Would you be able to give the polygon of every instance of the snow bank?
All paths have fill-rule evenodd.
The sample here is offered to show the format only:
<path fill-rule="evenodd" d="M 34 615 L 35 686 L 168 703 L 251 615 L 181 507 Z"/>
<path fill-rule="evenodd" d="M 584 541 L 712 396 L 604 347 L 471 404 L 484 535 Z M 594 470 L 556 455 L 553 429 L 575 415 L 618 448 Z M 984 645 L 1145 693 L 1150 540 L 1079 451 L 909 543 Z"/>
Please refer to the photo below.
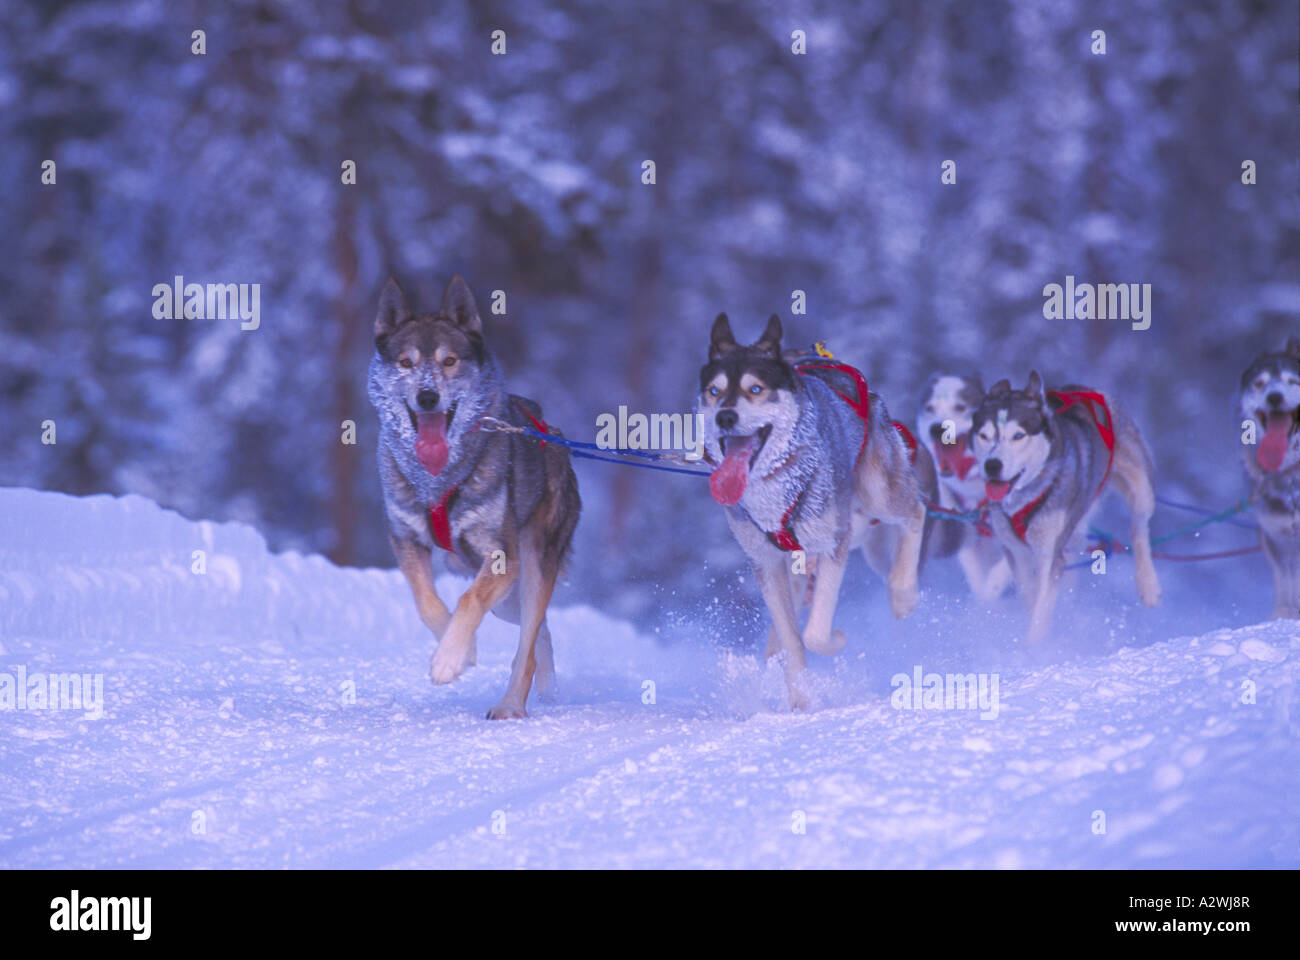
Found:
<path fill-rule="evenodd" d="M 491 723 L 481 718 L 504 687 L 515 642 L 513 628 L 489 618 L 480 634 L 480 663 L 455 684 L 434 689 L 425 678 L 432 644 L 396 571 L 338 569 L 320 557 L 269 554 L 260 535 L 244 525 L 192 522 L 138 497 L 81 499 L 30 490 L 0 489 L 0 708 L 6 676 L 71 674 L 102 677 L 102 717 L 80 708 L 0 710 L 0 867 L 765 866 L 845 867 L 1292 866 L 1300 865 L 1300 702 L 1295 695 L 1300 624 L 1282 621 L 1038 664 L 925 638 L 924 628 L 872 644 L 855 640 L 841 657 L 812 664 L 822 708 L 807 716 L 784 712 L 780 671 L 740 647 L 655 640 L 585 605 L 551 611 L 560 686 L 554 703 L 532 703 L 530 721 Z M 917 668 L 997 677 L 997 716 L 975 709 L 901 709 L 898 677 Z M 439 586 L 447 597 L 464 585 L 446 577 Z"/>

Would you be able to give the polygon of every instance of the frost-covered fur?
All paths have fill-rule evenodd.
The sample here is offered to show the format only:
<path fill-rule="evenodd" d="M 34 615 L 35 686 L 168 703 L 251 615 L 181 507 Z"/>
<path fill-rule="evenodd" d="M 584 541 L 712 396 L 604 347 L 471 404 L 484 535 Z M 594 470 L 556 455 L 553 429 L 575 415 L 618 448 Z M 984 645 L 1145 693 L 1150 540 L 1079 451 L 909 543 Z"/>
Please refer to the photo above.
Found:
<path fill-rule="evenodd" d="M 378 459 L 390 540 L 424 622 L 439 640 L 429 668 L 433 683 L 449 683 L 475 661 L 475 631 L 488 609 L 520 627 L 520 644 L 506 693 L 488 717 L 522 717 L 535 672 L 540 690 L 547 691 L 553 675 L 551 639 L 544 617 L 554 584 L 569 548 L 581 505 L 567 450 L 557 444 L 542 445 L 518 434 L 483 429 L 482 418 L 487 415 L 520 427 L 532 426 L 524 410 L 540 420 L 541 408 L 531 400 L 507 394 L 498 366 L 484 344 L 481 321 L 469 286 L 458 275 L 450 281 L 437 314 L 414 314 L 395 280 L 385 286 L 375 324 L 376 351 L 369 368 L 368 393 L 380 419 Z M 452 614 L 436 594 L 431 565 L 432 551 L 446 555 L 450 569 L 475 577 Z M 452 550 L 440 550 L 431 531 L 430 510 L 445 503 Z"/>
<path fill-rule="evenodd" d="M 719 315 L 713 328 L 708 362 L 701 372 L 701 390 L 695 410 L 704 416 L 706 458 L 715 466 L 715 480 L 729 444 L 761 443 L 750 457 L 743 494 L 726 508 L 729 525 L 751 562 L 773 619 L 768 655 L 782 650 L 792 708 L 801 709 L 810 705 L 804 680 L 805 648 L 828 655 L 839 651 L 846 641 L 842 632 L 833 629 L 833 616 L 849 550 L 861 546 L 872 560 L 890 552 L 888 579 L 891 606 L 896 616 L 906 616 L 915 606 L 925 510 L 908 451 L 879 396 L 871 394 L 868 424 L 834 391 L 855 395 L 846 375 L 816 370 L 795 371 L 794 361 L 826 362 L 782 353 L 780 320 L 772 315 L 761 339 L 747 348 L 736 343 L 725 315 Z M 815 575 L 811 610 L 802 634 L 798 630 L 794 578 L 803 563 Z M 803 554 L 781 550 L 773 541 L 785 518 Z M 892 541 L 890 527 L 899 528 Z"/>

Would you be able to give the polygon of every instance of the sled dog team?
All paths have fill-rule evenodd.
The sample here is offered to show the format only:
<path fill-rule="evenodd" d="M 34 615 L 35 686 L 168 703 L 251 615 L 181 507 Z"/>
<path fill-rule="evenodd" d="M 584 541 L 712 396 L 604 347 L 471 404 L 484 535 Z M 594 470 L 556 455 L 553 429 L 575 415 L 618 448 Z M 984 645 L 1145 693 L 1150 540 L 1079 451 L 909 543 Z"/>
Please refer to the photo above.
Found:
<path fill-rule="evenodd" d="M 896 421 L 860 371 L 822 350 L 783 350 L 781 321 L 773 314 L 756 343 L 741 345 L 723 313 L 712 326 L 695 409 L 703 418 L 710 491 L 749 560 L 772 618 L 766 653 L 781 654 L 791 707 L 807 708 L 806 650 L 830 656 L 847 643 L 833 620 L 849 552 L 860 547 L 871 567 L 885 578 L 892 614 L 905 618 L 918 602 L 918 571 L 926 557 L 955 556 L 975 596 L 989 601 L 1013 583 L 1029 609 L 1028 642 L 1047 636 L 1068 548 L 1104 490 L 1114 488 L 1128 506 L 1138 597 L 1148 607 L 1161 599 L 1148 530 L 1155 503 L 1152 459 L 1135 424 L 1111 395 L 1078 384 L 1046 389 L 1035 371 L 1021 390 L 1002 379 L 986 391 L 977 376 L 937 374 L 927 384 L 914 430 Z M 546 611 L 582 506 L 566 446 L 483 426 L 488 419 L 558 437 L 536 402 L 510 393 L 485 341 L 482 321 L 468 284 L 453 276 L 436 312 L 415 312 L 391 278 L 381 294 L 367 388 L 380 420 L 379 467 L 390 541 L 422 619 L 438 640 L 429 671 L 434 684 L 449 683 L 476 660 L 475 631 L 489 609 L 521 629 L 508 687 L 489 718 L 523 717 L 533 682 L 543 696 L 555 679 Z M 1273 569 L 1277 618 L 1300 615 L 1300 341 L 1292 337 L 1281 352 L 1260 354 L 1243 375 L 1238 403 L 1244 429 L 1258 437 L 1243 449 L 1264 551 Z M 433 553 L 473 581 L 451 611 L 434 590 Z"/>

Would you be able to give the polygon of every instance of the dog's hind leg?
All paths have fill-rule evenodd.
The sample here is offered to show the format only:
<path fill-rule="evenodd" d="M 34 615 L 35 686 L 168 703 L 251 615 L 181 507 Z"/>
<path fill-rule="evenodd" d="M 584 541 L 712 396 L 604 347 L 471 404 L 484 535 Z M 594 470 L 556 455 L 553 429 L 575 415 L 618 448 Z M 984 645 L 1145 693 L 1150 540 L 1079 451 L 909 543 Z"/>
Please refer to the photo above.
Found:
<path fill-rule="evenodd" d="M 1134 455 L 1128 448 L 1117 446 L 1113 474 L 1116 489 L 1124 500 L 1131 516 L 1130 537 L 1135 563 L 1135 572 L 1140 602 L 1149 607 L 1159 604 L 1161 593 L 1157 573 L 1154 565 L 1150 540 L 1149 522 L 1155 508 L 1155 496 L 1150 474 L 1141 450 Z"/>
<path fill-rule="evenodd" d="M 803 642 L 808 649 L 825 656 L 833 656 L 842 650 L 848 641 L 843 631 L 833 631 L 833 619 L 843 578 L 847 564 L 847 546 L 840 550 L 841 557 L 826 555 L 819 558 L 810 614 L 802 634 Z"/>
<path fill-rule="evenodd" d="M 897 552 L 887 580 L 891 609 L 895 617 L 901 619 L 910 614 L 915 607 L 918 597 L 918 574 L 926 513 L 925 505 L 917 500 L 910 514 L 899 519 L 901 530 Z"/>
<path fill-rule="evenodd" d="M 412 592 L 420 617 L 439 640 L 443 636 L 451 620 L 451 614 L 436 592 L 432 568 L 431 551 L 413 540 L 397 538 L 390 533 L 390 542 L 399 566 Z"/>
<path fill-rule="evenodd" d="M 784 556 L 765 564 L 755 561 L 753 568 L 761 590 L 773 619 L 773 630 L 785 655 L 784 671 L 792 710 L 806 710 L 810 702 L 806 685 L 806 654 L 798 628 L 792 592 L 791 578 L 786 565 L 788 560 Z"/>
<path fill-rule="evenodd" d="M 488 712 L 488 719 L 519 718 L 527 717 L 526 702 L 537 666 L 537 646 L 558 571 L 555 563 L 548 563 L 541 547 L 533 541 L 534 534 L 531 528 L 523 531 L 519 561 L 519 583 L 521 616 L 519 645 L 513 662 L 509 683 L 501 701 Z M 549 631 L 547 632 L 547 646 L 549 654 Z M 549 667 L 553 673 L 553 659 Z"/>
<path fill-rule="evenodd" d="M 536 643 L 536 653 L 535 688 L 539 699 L 552 703 L 555 698 L 555 671 L 552 639 L 547 622 L 543 620 Z"/>
<path fill-rule="evenodd" d="M 518 558 L 507 555 L 505 573 L 496 573 L 493 569 L 495 562 L 491 557 L 485 559 L 470 586 L 460 598 L 450 622 L 435 651 L 430 666 L 431 679 L 436 684 L 449 683 L 456 679 L 468 664 L 475 651 L 475 634 L 486 612 L 501 601 L 514 582 L 519 572 Z"/>

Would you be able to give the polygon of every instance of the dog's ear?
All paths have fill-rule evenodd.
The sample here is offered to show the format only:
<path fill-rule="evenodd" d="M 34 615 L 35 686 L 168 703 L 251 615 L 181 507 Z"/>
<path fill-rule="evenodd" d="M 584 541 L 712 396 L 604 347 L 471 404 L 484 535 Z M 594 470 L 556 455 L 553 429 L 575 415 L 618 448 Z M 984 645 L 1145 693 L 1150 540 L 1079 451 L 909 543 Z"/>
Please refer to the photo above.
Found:
<path fill-rule="evenodd" d="M 988 397 L 998 397 L 1010 393 L 1011 389 L 1009 380 L 1004 378 L 995 383 L 989 390 L 987 394 Z"/>
<path fill-rule="evenodd" d="M 709 361 L 714 360 L 736 349 L 737 344 L 731 329 L 727 315 L 723 313 L 719 313 L 712 326 L 709 353 Z"/>
<path fill-rule="evenodd" d="M 1292 357 L 1300 358 L 1300 338 L 1294 337 L 1288 337 L 1285 349 L 1285 352 Z"/>
<path fill-rule="evenodd" d="M 1041 378 L 1036 370 L 1032 370 L 1029 376 L 1025 392 L 1038 402 L 1045 402 L 1045 398 Z"/>
<path fill-rule="evenodd" d="M 981 396 L 985 395 L 985 391 L 983 385 L 982 378 L 979 373 L 972 373 L 967 378 L 969 385 Z"/>
<path fill-rule="evenodd" d="M 482 335 L 482 324 L 475 300 L 468 284 L 460 275 L 456 274 L 450 280 L 442 298 L 441 312 L 465 331 Z"/>
<path fill-rule="evenodd" d="M 403 292 L 396 280 L 390 276 L 381 293 L 379 306 L 374 325 L 375 336 L 377 344 L 393 333 L 400 324 L 411 315 Z"/>
<path fill-rule="evenodd" d="M 769 318 L 763 333 L 760 338 L 754 345 L 755 349 L 779 359 L 781 355 L 781 349 L 782 327 L 778 316 L 774 313 Z"/>

